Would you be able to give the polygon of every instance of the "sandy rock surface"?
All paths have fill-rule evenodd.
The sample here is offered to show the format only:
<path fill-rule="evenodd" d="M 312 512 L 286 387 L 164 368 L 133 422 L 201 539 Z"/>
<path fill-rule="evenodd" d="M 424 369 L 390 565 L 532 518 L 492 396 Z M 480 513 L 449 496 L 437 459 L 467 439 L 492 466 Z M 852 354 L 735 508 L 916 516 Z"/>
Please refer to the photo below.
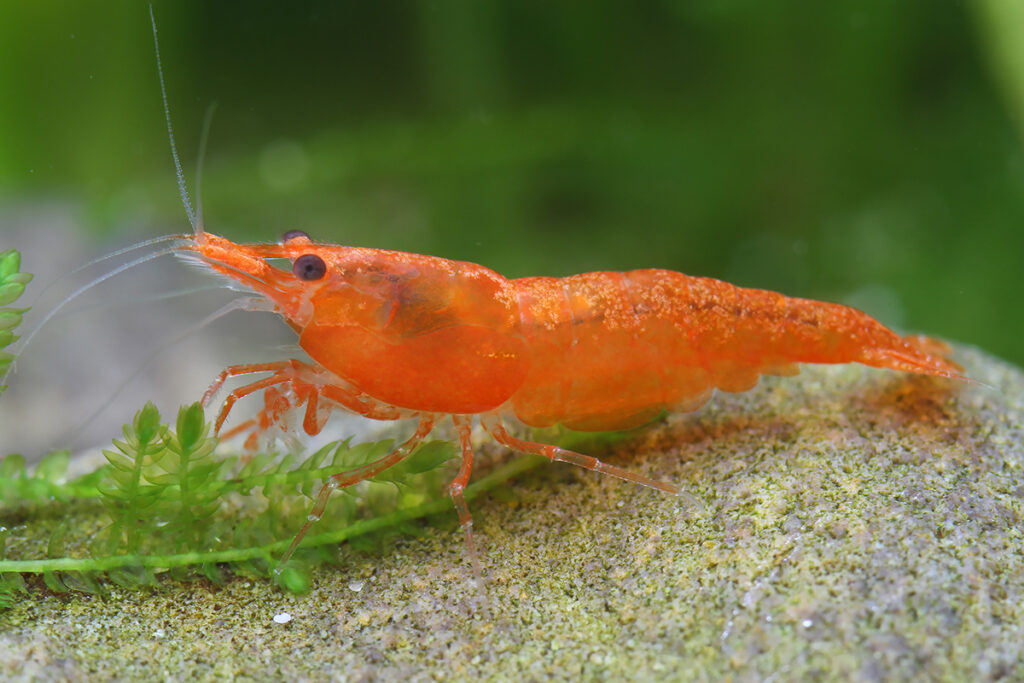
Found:
<path fill-rule="evenodd" d="M 236 578 L 223 585 L 166 582 L 157 590 L 129 591 L 114 587 L 108 598 L 36 590 L 0 617 L 0 679 L 243 680 L 485 679 L 596 678 L 699 680 L 868 680 L 1024 678 L 1024 539 L 1020 530 L 1024 493 L 1024 373 L 972 349 L 960 348 L 955 356 L 983 386 L 853 367 L 806 367 L 797 378 L 768 378 L 751 393 L 717 396 L 699 413 L 671 416 L 614 449 L 613 463 L 680 485 L 686 493 L 678 498 L 563 465 L 545 466 L 511 485 L 506 495 L 481 498 L 473 505 L 487 585 L 487 611 L 474 585 L 459 531 L 435 531 L 391 545 L 380 557 L 346 550 L 346 565 L 317 570 L 309 595 L 285 595 L 266 581 Z"/>

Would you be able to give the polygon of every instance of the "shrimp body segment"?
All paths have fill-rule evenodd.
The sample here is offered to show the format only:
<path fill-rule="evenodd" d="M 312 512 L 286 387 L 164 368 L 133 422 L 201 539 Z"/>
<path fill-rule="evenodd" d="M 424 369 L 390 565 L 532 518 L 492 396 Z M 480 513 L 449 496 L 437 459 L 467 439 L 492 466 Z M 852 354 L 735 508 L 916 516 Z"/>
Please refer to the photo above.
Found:
<path fill-rule="evenodd" d="M 242 245 L 201 230 L 181 247 L 218 273 L 252 289 L 289 322 L 313 363 L 294 361 L 227 368 L 206 394 L 207 402 L 228 376 L 260 372 L 273 374 L 230 393 L 216 423 L 219 430 L 236 399 L 263 390 L 266 405 L 259 417 L 242 426 L 259 432 L 280 419 L 286 410 L 305 405 L 304 430 L 317 434 L 331 409 L 340 407 L 375 419 L 419 418 L 421 427 L 411 441 L 422 439 L 438 419 L 452 416 L 462 443 L 463 465 L 450 490 L 471 543 L 471 519 L 461 495 L 470 475 L 469 418 L 475 414 L 498 443 L 590 468 L 673 493 L 676 488 L 556 447 L 522 441 L 506 433 L 500 417 L 512 415 L 531 427 L 560 423 L 585 432 L 637 426 L 666 410 L 692 410 L 705 402 L 714 388 L 735 393 L 753 388 L 762 374 L 796 374 L 798 363 L 860 363 L 881 368 L 964 379 L 958 366 L 942 357 L 942 343 L 915 337 L 901 337 L 864 313 L 842 305 L 806 300 L 661 269 L 589 273 L 562 278 L 540 277 L 509 279 L 480 265 L 402 252 L 317 244 L 300 232 L 289 232 L 279 244 Z M 338 475 L 326 487 L 311 519 L 321 514 L 331 489 L 375 475 L 376 470 L 364 476 Z M 411 452 L 416 443 L 406 443 L 380 466 L 389 466 Z M 292 271 L 272 266 L 270 259 L 290 259 Z"/>

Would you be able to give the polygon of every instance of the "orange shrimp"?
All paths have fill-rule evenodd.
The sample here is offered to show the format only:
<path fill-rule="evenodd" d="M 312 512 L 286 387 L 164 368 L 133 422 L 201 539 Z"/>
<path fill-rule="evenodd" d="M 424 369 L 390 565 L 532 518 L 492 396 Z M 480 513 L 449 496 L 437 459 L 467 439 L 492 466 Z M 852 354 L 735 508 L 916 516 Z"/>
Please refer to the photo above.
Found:
<path fill-rule="evenodd" d="M 181 198 L 196 233 L 150 241 L 181 240 L 173 248 L 259 295 L 228 307 L 277 312 L 294 330 L 312 363 L 295 360 L 227 367 L 202 397 L 205 406 L 229 377 L 270 372 L 269 376 L 230 391 L 214 424 L 218 434 L 237 400 L 263 390 L 264 407 L 258 416 L 233 430 L 260 434 L 295 408 L 304 408 L 303 429 L 312 436 L 321 431 L 331 410 L 341 409 L 378 420 L 417 419 L 415 434 L 385 457 L 351 471 L 332 475 L 319 493 L 309 517 L 277 564 L 279 573 L 312 524 L 322 516 L 332 491 L 371 478 L 407 457 L 442 418 L 452 418 L 461 446 L 461 467 L 448 488 L 463 527 L 476 577 L 482 576 L 473 546 L 472 519 L 463 494 L 471 474 L 474 454 L 470 438 L 474 415 L 497 442 L 515 450 L 569 463 L 674 494 L 678 488 L 556 446 L 521 440 L 507 433 L 501 418 L 510 415 L 536 428 L 558 423 L 587 432 L 638 426 L 666 410 L 694 410 L 705 402 L 714 388 L 734 392 L 752 389 L 761 374 L 796 374 L 796 363 L 861 363 L 876 367 L 966 380 L 959 367 L 942 356 L 949 348 L 923 337 L 901 337 L 862 312 L 844 306 L 796 298 L 665 270 L 590 273 L 561 278 L 535 277 L 510 280 L 482 265 L 402 252 L 318 244 L 301 231 L 286 232 L 279 244 L 238 244 L 205 231 L 189 199 L 174 140 L 160 57 L 155 17 L 149 7 L 161 90 Z M 91 284 L 160 255 L 163 251 L 127 264 Z M 290 271 L 272 266 L 272 259 L 291 260 Z"/>
<path fill-rule="evenodd" d="M 286 562 L 312 523 L 321 517 L 331 491 L 372 477 L 408 456 L 439 420 L 450 416 L 458 433 L 463 463 L 449 487 L 479 577 L 473 545 L 472 519 L 463 495 L 474 462 L 470 434 L 473 416 L 496 441 L 512 449 L 570 463 L 674 494 L 679 489 L 562 448 L 515 438 L 504 429 L 502 416 L 513 416 L 532 427 L 560 424 L 582 431 L 621 429 L 642 424 L 664 411 L 693 410 L 705 402 L 714 388 L 735 393 L 753 388 L 762 374 L 796 374 L 796 363 L 860 363 L 875 367 L 965 380 L 958 366 L 940 355 L 949 348 L 922 337 L 902 337 L 859 310 L 657 269 L 509 279 L 481 265 L 403 252 L 319 244 L 300 231 L 287 232 L 279 244 L 237 244 L 198 228 L 194 239 L 179 247 L 212 269 L 260 295 L 260 309 L 280 313 L 294 330 L 313 363 L 294 360 L 225 368 L 203 397 L 206 405 L 228 377 L 256 373 L 272 374 L 229 393 L 214 424 L 218 433 L 237 399 L 264 390 L 266 404 L 259 417 L 236 428 L 258 434 L 292 409 L 304 407 L 303 429 L 312 436 L 322 429 L 330 409 L 343 409 L 378 420 L 418 419 L 416 433 L 391 454 L 354 471 L 333 475 L 323 488 L 310 515 L 280 562 Z M 291 260 L 290 271 L 272 266 L 271 259 Z"/>

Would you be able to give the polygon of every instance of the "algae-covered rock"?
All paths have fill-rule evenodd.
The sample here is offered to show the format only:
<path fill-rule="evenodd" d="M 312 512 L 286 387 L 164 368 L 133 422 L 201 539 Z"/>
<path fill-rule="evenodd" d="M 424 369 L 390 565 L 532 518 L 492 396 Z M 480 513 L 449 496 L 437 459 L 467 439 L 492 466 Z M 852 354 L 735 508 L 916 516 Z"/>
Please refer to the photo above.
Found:
<path fill-rule="evenodd" d="M 642 430 L 609 455 L 616 464 L 680 485 L 686 493 L 678 498 L 563 465 L 547 466 L 511 486 L 508 495 L 479 499 L 472 504 L 487 584 L 487 607 L 475 587 L 460 531 L 430 529 L 423 538 L 403 540 L 376 556 L 345 550 L 345 565 L 317 570 L 310 595 L 284 595 L 268 581 L 236 578 L 223 585 L 166 582 L 156 590 L 130 591 L 114 587 L 107 598 L 37 592 L 1 616 L 0 676 L 187 680 L 239 677 L 258 679 L 482 678 L 495 679 L 558 677 L 706 680 L 847 680 L 1024 678 L 1024 542 L 1021 531 L 1024 454 L 1024 373 L 977 351 L 958 348 L 957 358 L 979 385 L 852 367 L 806 367 L 798 378 L 769 378 L 751 393 L 717 396 L 699 413 L 672 416 Z"/>

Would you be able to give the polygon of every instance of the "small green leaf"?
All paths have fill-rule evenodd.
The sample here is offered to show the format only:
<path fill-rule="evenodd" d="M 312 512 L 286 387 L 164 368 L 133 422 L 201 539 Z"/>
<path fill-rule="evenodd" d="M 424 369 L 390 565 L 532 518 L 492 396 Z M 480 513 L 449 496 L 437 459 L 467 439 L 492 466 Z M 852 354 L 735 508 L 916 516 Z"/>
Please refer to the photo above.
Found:
<path fill-rule="evenodd" d="M 156 585 L 156 577 L 150 568 L 144 567 L 139 567 L 130 565 L 113 569 L 108 574 L 109 579 L 120 586 L 128 588 L 136 588 L 147 585 Z"/>
<path fill-rule="evenodd" d="M 0 348 L 6 347 L 16 341 L 19 337 L 14 335 L 12 330 L 6 329 L 0 329 Z"/>
<path fill-rule="evenodd" d="M 248 463 L 244 464 L 237 475 L 237 479 L 242 480 L 248 479 L 256 476 L 263 471 L 266 466 L 273 461 L 274 456 L 270 454 L 258 454 L 251 459 Z"/>
<path fill-rule="evenodd" d="M 173 580 L 181 582 L 190 581 L 194 579 L 193 568 L 186 566 L 176 566 L 170 568 L 167 573 Z"/>
<path fill-rule="evenodd" d="M 450 441 L 436 440 L 427 443 L 418 448 L 406 462 L 406 471 L 413 474 L 418 474 L 435 469 L 456 456 L 455 448 Z"/>
<path fill-rule="evenodd" d="M 181 462 L 180 456 L 172 451 L 167 454 L 167 457 L 162 458 L 160 462 L 160 466 L 166 473 L 176 474 L 180 468 Z"/>
<path fill-rule="evenodd" d="M 80 475 L 65 484 L 70 488 L 81 490 L 95 489 L 103 478 L 107 475 L 110 470 L 107 466 L 101 465 L 97 470 Z"/>
<path fill-rule="evenodd" d="M 64 556 L 67 520 L 66 518 L 58 524 L 51 534 L 48 542 L 47 557 L 52 558 L 59 558 Z"/>
<path fill-rule="evenodd" d="M 111 486 L 105 483 L 99 483 L 98 490 L 100 495 L 107 499 L 121 501 L 128 499 L 131 495 L 116 486 Z"/>
<path fill-rule="evenodd" d="M 71 453 L 67 450 L 59 450 L 51 453 L 45 456 L 35 468 L 34 476 L 54 483 L 63 478 L 67 471 Z"/>
<path fill-rule="evenodd" d="M 0 330 L 8 330 L 16 327 L 22 322 L 22 315 L 16 311 L 10 310 L 0 310 Z"/>
<path fill-rule="evenodd" d="M 105 595 L 106 592 L 96 579 L 94 572 L 76 572 L 64 572 L 61 577 L 63 584 L 69 589 L 91 594 L 100 595 Z"/>
<path fill-rule="evenodd" d="M 177 436 L 182 448 L 187 451 L 192 451 L 204 438 L 206 429 L 205 418 L 201 404 L 197 402 L 180 409 L 177 422 Z"/>
<path fill-rule="evenodd" d="M 112 467 L 123 472 L 132 472 L 134 469 L 134 465 L 131 459 L 115 451 L 104 449 L 102 453 Z"/>
<path fill-rule="evenodd" d="M 34 276 L 29 273 L 17 273 L 12 275 L 5 277 L 4 279 L 4 283 L 8 283 L 13 282 L 21 284 L 26 285 L 32 280 Z"/>
<path fill-rule="evenodd" d="M 52 591 L 58 593 L 66 593 L 69 589 L 63 582 L 59 573 L 52 571 L 44 571 L 44 581 L 47 587 Z"/>
<path fill-rule="evenodd" d="M 22 480 L 20 487 L 22 498 L 40 501 L 52 496 L 55 492 L 48 482 L 30 478 Z"/>
<path fill-rule="evenodd" d="M 308 457 L 306 461 L 298 468 L 311 470 L 320 468 L 321 466 L 328 456 L 333 447 L 332 444 L 327 444 Z"/>
<path fill-rule="evenodd" d="M 151 442 L 160 430 L 160 413 L 156 406 L 151 402 L 147 402 L 143 408 L 136 414 L 133 420 L 133 429 L 140 443 L 147 443 Z"/>
<path fill-rule="evenodd" d="M 8 249 L 0 253 L 0 282 L 8 277 L 18 272 L 20 268 L 20 253 L 13 249 Z"/>
<path fill-rule="evenodd" d="M 25 285 L 19 282 L 8 282 L 0 285 L 0 306 L 9 304 L 18 299 L 24 291 Z"/>
<path fill-rule="evenodd" d="M 204 563 L 201 567 L 202 574 L 212 583 L 216 585 L 223 585 L 225 582 L 225 577 L 223 572 L 217 564 L 213 563 Z"/>
<path fill-rule="evenodd" d="M 294 453 L 289 453 L 279 460 L 275 470 L 278 473 L 283 473 L 292 469 L 292 465 L 297 459 Z"/>
<path fill-rule="evenodd" d="M 5 573 L 0 576 L 0 608 L 8 607 L 14 603 L 16 595 L 20 593 L 26 593 L 27 590 L 24 579 L 20 573 Z"/>
<path fill-rule="evenodd" d="M 159 486 L 169 486 L 178 483 L 178 478 L 174 472 L 169 474 L 145 474 L 144 477 L 148 482 Z"/>
<path fill-rule="evenodd" d="M 25 476 L 26 462 L 24 457 L 19 454 L 11 454 L 4 457 L 0 462 L 0 478 L 13 478 L 17 476 Z"/>

